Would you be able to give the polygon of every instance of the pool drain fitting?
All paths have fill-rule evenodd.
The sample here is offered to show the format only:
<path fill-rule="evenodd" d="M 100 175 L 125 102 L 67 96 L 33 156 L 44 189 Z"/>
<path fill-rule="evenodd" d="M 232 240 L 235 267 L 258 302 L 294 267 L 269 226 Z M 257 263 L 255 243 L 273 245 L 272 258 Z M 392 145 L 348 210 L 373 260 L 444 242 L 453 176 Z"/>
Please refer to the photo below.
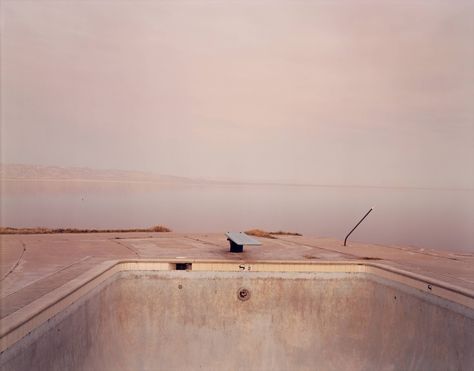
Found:
<path fill-rule="evenodd" d="M 242 301 L 246 301 L 249 300 L 251 295 L 249 290 L 245 288 L 240 288 L 238 291 L 237 295 L 238 299 Z"/>

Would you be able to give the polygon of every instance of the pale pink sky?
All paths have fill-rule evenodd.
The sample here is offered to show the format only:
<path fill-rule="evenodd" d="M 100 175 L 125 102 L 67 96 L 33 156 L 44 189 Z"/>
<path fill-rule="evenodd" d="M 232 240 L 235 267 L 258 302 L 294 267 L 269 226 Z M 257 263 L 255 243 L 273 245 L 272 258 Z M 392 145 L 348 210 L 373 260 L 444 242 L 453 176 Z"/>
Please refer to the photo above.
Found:
<path fill-rule="evenodd" d="M 266 2 L 222 1 L 1 1 L 1 162 L 128 169 L 197 177 L 341 184 L 450 187 L 474 187 L 474 1 L 270 1 Z"/>

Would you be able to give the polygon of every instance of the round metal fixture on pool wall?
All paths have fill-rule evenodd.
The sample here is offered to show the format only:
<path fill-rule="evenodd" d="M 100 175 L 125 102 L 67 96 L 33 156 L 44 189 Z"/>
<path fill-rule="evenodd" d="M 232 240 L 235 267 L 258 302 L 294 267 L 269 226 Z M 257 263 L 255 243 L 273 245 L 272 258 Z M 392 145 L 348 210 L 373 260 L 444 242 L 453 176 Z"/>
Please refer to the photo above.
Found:
<path fill-rule="evenodd" d="M 237 291 L 237 296 L 239 300 L 244 301 L 245 301 L 249 300 L 251 295 L 249 290 L 245 288 L 239 288 L 238 293 Z"/>

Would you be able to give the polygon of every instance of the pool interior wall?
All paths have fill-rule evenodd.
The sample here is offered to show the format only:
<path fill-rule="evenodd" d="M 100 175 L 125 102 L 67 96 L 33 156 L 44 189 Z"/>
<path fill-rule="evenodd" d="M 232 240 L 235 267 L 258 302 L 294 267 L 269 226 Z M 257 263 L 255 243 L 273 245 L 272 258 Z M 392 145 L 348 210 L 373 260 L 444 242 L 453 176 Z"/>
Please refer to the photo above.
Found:
<path fill-rule="evenodd" d="M 115 274 L 5 351 L 0 360 L 2 370 L 289 370 L 467 370 L 474 364 L 474 320 L 470 309 L 426 294 L 412 288 L 365 273 L 299 273 L 249 272 L 245 274 L 229 272 L 145 271 L 123 271 Z M 239 293 L 242 287 L 249 292 L 249 300 L 241 300 Z"/>

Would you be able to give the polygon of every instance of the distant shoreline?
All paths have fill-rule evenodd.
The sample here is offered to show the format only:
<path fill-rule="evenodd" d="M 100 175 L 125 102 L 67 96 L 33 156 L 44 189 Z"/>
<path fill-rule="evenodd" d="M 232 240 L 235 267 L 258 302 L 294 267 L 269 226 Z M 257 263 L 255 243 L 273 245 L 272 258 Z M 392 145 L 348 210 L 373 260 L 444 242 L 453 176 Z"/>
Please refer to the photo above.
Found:
<path fill-rule="evenodd" d="M 99 179 L 71 178 L 0 178 L 0 182 L 34 182 L 75 183 L 100 183 L 123 184 L 138 184 L 161 185 L 190 186 L 196 185 L 211 186 L 264 186 L 287 187 L 316 188 L 342 188 L 349 189 L 353 188 L 370 189 L 383 189 L 406 190 L 448 191 L 458 191 L 467 192 L 474 191 L 474 188 L 459 188 L 425 187 L 397 186 L 356 185 L 320 184 L 281 183 L 275 182 L 248 182 L 228 181 L 206 180 L 189 180 L 185 182 L 160 180 L 143 180 L 121 179 Z"/>

